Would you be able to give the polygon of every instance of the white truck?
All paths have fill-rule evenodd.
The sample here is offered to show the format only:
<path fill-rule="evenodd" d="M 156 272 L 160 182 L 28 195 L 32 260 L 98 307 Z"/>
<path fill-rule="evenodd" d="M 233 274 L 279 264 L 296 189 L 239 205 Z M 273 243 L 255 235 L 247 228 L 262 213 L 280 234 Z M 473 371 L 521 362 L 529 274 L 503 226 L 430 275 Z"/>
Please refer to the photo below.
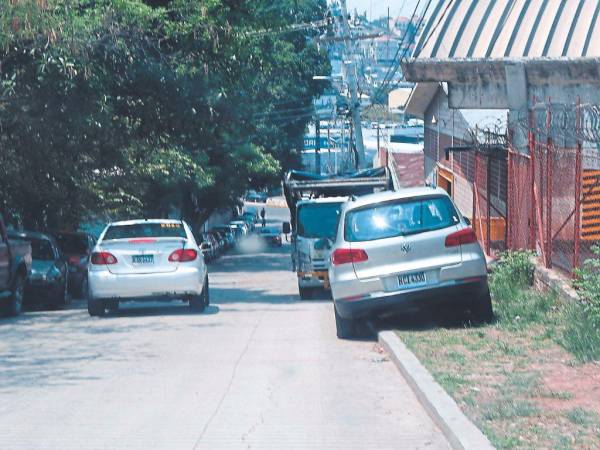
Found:
<path fill-rule="evenodd" d="M 297 274 L 300 299 L 310 299 L 317 292 L 323 290 L 330 291 L 328 272 L 330 261 L 331 245 L 335 239 L 341 206 L 350 197 L 391 189 L 391 179 L 386 168 L 377 168 L 341 176 L 322 176 L 304 172 L 292 171 L 287 174 L 284 183 L 284 192 L 291 215 L 291 225 L 283 228 L 289 228 L 292 234 L 292 261 L 293 269 Z"/>

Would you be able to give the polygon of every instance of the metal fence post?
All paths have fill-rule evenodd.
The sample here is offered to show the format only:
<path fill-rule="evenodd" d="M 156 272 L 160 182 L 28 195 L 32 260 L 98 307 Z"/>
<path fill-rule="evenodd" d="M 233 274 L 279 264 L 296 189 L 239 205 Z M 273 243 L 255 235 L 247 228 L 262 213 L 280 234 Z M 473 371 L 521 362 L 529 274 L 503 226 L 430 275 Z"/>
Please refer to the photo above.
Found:
<path fill-rule="evenodd" d="M 530 158 L 530 162 L 529 171 L 531 187 L 530 188 L 530 197 L 531 205 L 529 221 L 530 250 L 535 251 L 536 249 L 535 224 L 536 219 L 535 218 L 536 203 L 535 198 L 535 160 L 536 162 L 535 154 L 536 140 L 534 130 L 534 112 L 533 108 L 530 112 L 530 119 L 529 117 L 530 125 L 528 135 Z M 533 100 L 534 108 L 537 100 L 535 96 Z"/>
<path fill-rule="evenodd" d="M 513 239 L 512 235 L 514 231 L 511 221 L 513 220 L 513 208 L 515 207 L 513 204 L 515 200 L 514 189 L 515 178 L 513 162 L 512 147 L 512 131 L 507 128 L 508 136 L 508 164 L 507 171 L 508 169 L 507 178 L 507 214 L 505 226 L 505 233 L 506 249 L 508 250 L 512 249 L 512 243 Z"/>
<path fill-rule="evenodd" d="M 489 153 L 486 157 L 486 185 L 487 205 L 486 232 L 486 254 L 491 256 L 491 180 L 491 159 Z"/>
<path fill-rule="evenodd" d="M 546 267 L 551 269 L 552 265 L 553 244 L 552 233 L 552 221 L 553 215 L 552 211 L 553 189 L 553 140 L 550 132 L 552 125 L 552 110 L 551 99 L 548 98 L 546 117 L 547 140 L 546 145 Z"/>
<path fill-rule="evenodd" d="M 582 151 L 581 130 L 581 106 L 580 99 L 578 96 L 576 111 L 576 125 L 577 134 L 576 157 L 575 180 L 575 200 L 574 249 L 574 256 L 573 267 L 575 268 L 579 267 L 581 239 L 581 218 L 582 184 Z"/>

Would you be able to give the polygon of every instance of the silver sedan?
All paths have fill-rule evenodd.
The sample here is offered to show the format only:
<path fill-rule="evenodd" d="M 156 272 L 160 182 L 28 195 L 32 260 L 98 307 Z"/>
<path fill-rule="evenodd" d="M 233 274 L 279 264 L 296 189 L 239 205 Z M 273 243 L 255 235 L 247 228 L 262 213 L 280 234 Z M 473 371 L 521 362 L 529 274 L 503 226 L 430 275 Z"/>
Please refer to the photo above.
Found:
<path fill-rule="evenodd" d="M 135 220 L 110 223 L 102 233 L 93 251 L 88 271 L 88 310 L 91 316 L 102 316 L 107 309 L 117 309 L 120 302 L 127 301 L 178 300 L 188 301 L 192 310 L 201 311 L 209 304 L 209 293 L 208 274 L 204 259 L 188 225 L 181 220 Z"/>

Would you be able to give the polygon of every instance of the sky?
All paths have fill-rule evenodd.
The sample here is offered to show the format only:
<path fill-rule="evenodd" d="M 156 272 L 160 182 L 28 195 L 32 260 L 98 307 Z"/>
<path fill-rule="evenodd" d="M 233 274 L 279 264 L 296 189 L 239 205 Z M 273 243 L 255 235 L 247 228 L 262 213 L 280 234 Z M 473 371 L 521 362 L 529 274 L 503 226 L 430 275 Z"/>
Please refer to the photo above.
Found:
<path fill-rule="evenodd" d="M 374 19 L 387 15 L 387 8 L 390 7 L 390 16 L 395 17 L 401 15 L 410 17 L 418 0 L 347 0 L 347 5 L 349 10 L 352 11 L 356 8 L 359 13 L 366 11 L 369 18 Z M 372 18 L 370 16 L 372 11 Z"/>

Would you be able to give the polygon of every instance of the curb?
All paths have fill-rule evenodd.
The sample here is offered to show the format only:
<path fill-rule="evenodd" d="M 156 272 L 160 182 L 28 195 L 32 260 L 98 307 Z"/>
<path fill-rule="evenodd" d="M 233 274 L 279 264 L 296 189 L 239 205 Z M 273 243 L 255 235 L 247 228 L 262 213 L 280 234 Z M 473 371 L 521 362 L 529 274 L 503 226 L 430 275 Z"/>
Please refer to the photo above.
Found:
<path fill-rule="evenodd" d="M 423 366 L 414 354 L 408 349 L 397 335 L 391 331 L 383 331 L 378 334 L 379 342 L 390 356 L 394 363 L 406 380 L 427 412 L 434 422 L 441 430 L 453 449 L 458 450 L 494 450 L 490 442 L 476 426 L 465 416 L 456 403 L 434 379 L 427 369 Z"/>

